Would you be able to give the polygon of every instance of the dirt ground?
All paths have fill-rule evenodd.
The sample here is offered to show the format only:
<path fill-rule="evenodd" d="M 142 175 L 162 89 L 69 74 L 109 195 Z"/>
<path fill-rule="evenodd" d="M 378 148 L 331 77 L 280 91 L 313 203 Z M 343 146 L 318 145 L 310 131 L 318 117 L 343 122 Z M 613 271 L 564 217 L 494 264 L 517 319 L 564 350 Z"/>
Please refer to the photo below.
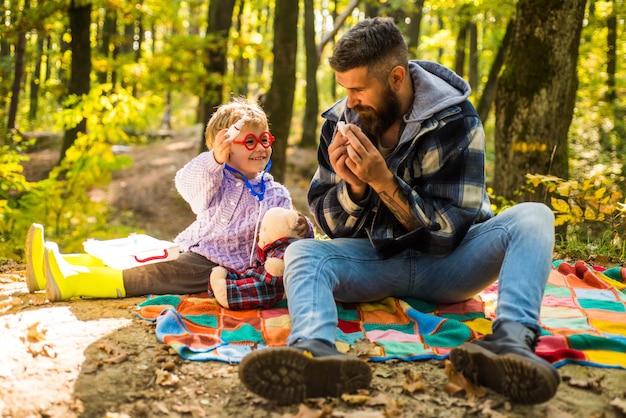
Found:
<path fill-rule="evenodd" d="M 106 300 L 79 300 L 57 303 L 47 302 L 44 293 L 29 294 L 25 282 L 25 266 L 16 262 L 5 262 L 0 267 L 0 417 L 342 417 L 349 418 L 400 417 L 582 417 L 605 418 L 626 416 L 626 370 L 567 365 L 559 368 L 562 379 L 557 395 L 549 403 L 533 406 L 512 405 L 496 394 L 451 390 L 443 362 L 436 361 L 371 363 L 375 377 L 370 389 L 357 396 L 335 399 L 313 399 L 301 405 L 280 407 L 248 393 L 237 378 L 237 364 L 184 361 L 156 339 L 153 325 L 143 322 L 133 315 L 132 309 L 145 298 Z M 132 167 L 116 175 L 105 197 L 118 209 L 118 218 L 161 238 L 171 239 L 194 219 L 185 203 L 177 196 L 171 180 L 176 170 L 196 154 L 198 133 L 194 129 L 126 151 L 136 161 Z M 306 210 L 305 191 L 314 166 L 315 151 L 290 150 L 291 176 L 286 182 L 299 209 Z M 26 171 L 35 178 L 58 157 L 56 152 L 40 151 L 33 154 Z"/>

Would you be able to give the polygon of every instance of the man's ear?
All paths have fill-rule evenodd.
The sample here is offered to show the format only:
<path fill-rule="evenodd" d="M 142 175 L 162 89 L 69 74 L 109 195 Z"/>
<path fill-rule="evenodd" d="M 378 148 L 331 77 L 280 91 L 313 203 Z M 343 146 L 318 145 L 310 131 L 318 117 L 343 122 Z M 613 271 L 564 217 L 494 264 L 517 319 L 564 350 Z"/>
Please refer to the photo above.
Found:
<path fill-rule="evenodd" d="M 399 90 L 403 83 L 406 76 L 406 71 L 404 67 L 400 66 L 395 66 L 391 71 L 389 77 L 389 82 L 392 88 L 396 90 Z"/>

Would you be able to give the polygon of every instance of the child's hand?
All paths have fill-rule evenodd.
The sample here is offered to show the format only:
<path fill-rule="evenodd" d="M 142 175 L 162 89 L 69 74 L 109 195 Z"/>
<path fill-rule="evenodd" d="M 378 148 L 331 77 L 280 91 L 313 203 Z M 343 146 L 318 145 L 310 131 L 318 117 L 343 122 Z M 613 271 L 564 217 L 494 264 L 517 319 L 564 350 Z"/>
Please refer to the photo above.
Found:
<path fill-rule="evenodd" d="M 215 161 L 219 164 L 225 164 L 229 159 L 230 151 L 234 138 L 227 138 L 225 135 L 228 129 L 223 129 L 217 133 L 213 147 L 214 157 Z"/>
<path fill-rule="evenodd" d="M 306 237 L 309 231 L 309 226 L 305 216 L 302 213 L 298 212 L 298 218 L 295 229 L 296 234 L 302 238 Z"/>

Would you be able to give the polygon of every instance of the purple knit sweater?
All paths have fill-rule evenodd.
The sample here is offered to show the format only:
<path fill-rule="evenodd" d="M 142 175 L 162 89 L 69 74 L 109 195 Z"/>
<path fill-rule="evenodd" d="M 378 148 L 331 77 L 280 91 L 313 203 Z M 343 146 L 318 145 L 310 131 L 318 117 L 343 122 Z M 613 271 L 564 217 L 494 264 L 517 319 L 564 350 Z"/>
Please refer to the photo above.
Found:
<path fill-rule="evenodd" d="M 199 254 L 220 265 L 240 270 L 250 266 L 250 254 L 256 243 L 254 235 L 256 223 L 270 207 L 292 208 L 292 202 L 289 192 L 282 184 L 275 182 L 269 173 L 265 174 L 266 189 L 264 198 L 261 203 L 249 192 L 243 180 L 237 178 L 214 160 L 213 151 L 200 154 L 178 171 L 175 177 L 175 185 L 181 196 L 188 202 L 197 219 L 174 239 L 182 251 L 189 251 Z M 255 179 L 249 180 L 252 185 L 259 185 L 261 178 L 260 173 Z"/>

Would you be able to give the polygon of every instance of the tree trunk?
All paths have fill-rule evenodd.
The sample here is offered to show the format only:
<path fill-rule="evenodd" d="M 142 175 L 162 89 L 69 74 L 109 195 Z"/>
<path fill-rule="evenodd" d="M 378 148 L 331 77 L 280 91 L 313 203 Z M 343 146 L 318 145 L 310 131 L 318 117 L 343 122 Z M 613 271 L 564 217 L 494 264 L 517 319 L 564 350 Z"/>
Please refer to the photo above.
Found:
<path fill-rule="evenodd" d="M 45 40 L 43 34 L 38 34 L 37 43 L 37 51 L 34 62 L 30 85 L 30 101 L 28 119 L 30 123 L 37 119 L 38 103 L 40 86 L 47 80 L 42 77 L 42 64 L 44 53 Z"/>
<path fill-rule="evenodd" d="M 306 148 L 315 148 L 317 144 L 317 132 L 319 105 L 317 79 L 316 75 L 319 63 L 315 37 L 314 7 L 313 0 L 304 0 L 304 39 L 306 55 L 306 77 L 305 98 L 306 96 L 305 108 L 302 126 L 302 134 L 300 146 Z"/>
<path fill-rule="evenodd" d="M 204 65 L 206 73 L 206 82 L 204 86 L 204 94 L 200 101 L 202 120 L 203 125 L 206 125 L 216 107 L 222 104 L 224 87 L 223 83 L 223 79 L 226 73 L 228 35 L 232 20 L 235 0 L 221 0 L 219 1 L 211 1 L 209 7 L 208 16 L 207 43 L 205 49 L 205 60 Z M 204 129 L 200 139 L 200 151 L 206 151 L 207 149 L 204 137 Z"/>
<path fill-rule="evenodd" d="M 424 2 L 426 0 L 412 0 L 413 5 L 409 14 L 410 19 L 410 23 L 407 27 L 407 44 L 410 52 L 409 56 L 412 56 L 411 51 L 416 51 L 419 45 L 419 41 L 421 29 L 421 24 L 423 12 Z"/>
<path fill-rule="evenodd" d="M 233 70 L 234 81 L 233 84 L 233 94 L 236 94 L 240 96 L 247 97 L 249 92 L 250 68 L 250 60 L 247 55 L 243 51 L 234 59 Z M 245 0 L 240 0 L 238 8 L 239 9 L 239 13 L 237 17 L 235 27 L 238 33 L 241 33 L 243 29 L 242 23 L 247 17 L 244 13 Z"/>
<path fill-rule="evenodd" d="M 303 124 L 303 131 L 300 146 L 307 148 L 315 148 L 317 145 L 317 126 L 319 114 L 319 108 L 318 87 L 316 74 L 324 47 L 333 39 L 339 29 L 344 23 L 347 18 L 359 4 L 361 0 L 351 0 L 342 13 L 335 17 L 333 29 L 330 33 L 325 34 L 322 38 L 319 45 L 315 45 L 314 11 L 313 0 L 305 0 L 304 25 L 304 33 L 307 65 L 306 78 L 307 78 L 306 89 L 306 99 Z"/>
<path fill-rule="evenodd" d="M 616 69 L 617 53 L 616 55 L 617 47 L 617 15 L 615 9 L 617 6 L 614 0 L 612 7 L 612 11 L 607 20 L 607 70 L 607 86 L 606 101 L 611 102 L 615 100 L 617 96 L 616 93 Z"/>
<path fill-rule="evenodd" d="M 478 35 L 477 24 L 471 20 L 468 25 L 469 41 L 469 49 L 468 72 L 468 79 L 472 90 L 476 91 L 478 87 L 480 78 L 479 67 Z"/>
<path fill-rule="evenodd" d="M 100 45 L 100 53 L 105 60 L 109 61 L 113 55 L 111 48 L 112 41 L 116 35 L 116 28 L 117 26 L 116 11 L 106 3 L 105 8 L 105 13 L 104 22 L 102 26 Z M 111 70 L 105 70 L 103 71 L 98 71 L 98 78 L 100 85 L 109 82 L 112 78 Z"/>
<path fill-rule="evenodd" d="M 265 107 L 273 134 L 277 139 L 273 146 L 273 164 L 272 174 L 277 181 L 283 182 L 285 178 L 286 156 L 290 127 L 293 109 L 296 75 L 297 27 L 299 7 L 297 1 L 289 0 L 276 0 L 274 27 L 274 43 L 273 48 L 274 64 L 271 85 L 266 98 Z"/>
<path fill-rule="evenodd" d="M 77 6 L 76 2 L 72 0 L 69 10 L 69 16 L 71 35 L 71 43 L 70 45 L 72 53 L 71 66 L 71 76 L 69 86 L 69 94 L 80 96 L 88 94 L 90 89 L 91 57 L 90 35 L 91 13 L 92 5 L 89 3 L 83 5 Z M 83 118 L 75 127 L 66 130 L 61 149 L 59 162 L 63 160 L 67 151 L 73 144 L 79 133 L 86 133 L 87 120 Z"/>
<path fill-rule="evenodd" d="M 11 58 L 11 47 L 13 39 L 8 36 L 0 36 L 0 62 L 10 62 Z M 9 143 L 7 123 L 6 119 L 0 116 L 0 145 L 4 145 Z M 15 18 L 15 14 L 7 13 L 8 10 L 5 2 L 0 2 L 0 16 L 5 16 L 5 24 L 12 26 Z M 4 109 L 7 103 L 7 99 L 9 96 L 9 91 L 8 86 L 4 83 L 0 82 L 0 108 Z M 6 80 L 10 79 L 10 69 L 6 66 L 0 65 L 0 80 Z M 3 116 L 3 111 L 0 112 Z"/>
<path fill-rule="evenodd" d="M 9 132 L 16 127 L 16 120 L 19 101 L 19 95 L 24 74 L 24 63 L 26 47 L 26 34 L 24 29 L 20 28 L 17 34 L 17 39 L 15 53 L 14 75 L 13 79 L 11 100 L 10 101 L 8 116 L 7 129 Z M 28 10 L 30 7 L 30 0 L 25 0 L 24 6 L 24 10 Z"/>
<path fill-rule="evenodd" d="M 514 19 L 512 19 L 508 22 L 505 34 L 500 44 L 493 62 L 491 66 L 490 71 L 481 96 L 477 106 L 477 111 L 482 122 L 486 123 L 493 102 L 495 98 L 497 86 L 497 82 L 504 63 L 514 28 Z"/>
<path fill-rule="evenodd" d="M 456 40 L 455 45 L 455 59 L 454 70 L 460 77 L 464 76 L 465 50 L 467 39 L 468 23 L 464 23 L 459 29 Z"/>
<path fill-rule="evenodd" d="M 458 22 L 458 32 L 455 45 L 455 59 L 454 70 L 459 76 L 464 77 L 465 73 L 465 61 L 466 54 L 467 38 L 472 20 L 472 7 L 464 3 L 458 10 L 456 17 L 456 21 Z"/>
<path fill-rule="evenodd" d="M 579 43 L 586 0 L 558 1 L 532 0 L 519 0 L 517 7 L 514 35 L 508 52 L 504 71 L 498 82 L 496 97 L 496 119 L 495 142 L 496 156 L 494 178 L 494 190 L 496 194 L 510 199 L 519 200 L 515 193 L 524 184 L 526 173 L 552 174 L 564 178 L 568 178 L 568 145 L 567 136 L 573 113 L 577 86 L 576 68 Z M 525 194 L 524 200 L 544 200 L 543 194 Z"/>

